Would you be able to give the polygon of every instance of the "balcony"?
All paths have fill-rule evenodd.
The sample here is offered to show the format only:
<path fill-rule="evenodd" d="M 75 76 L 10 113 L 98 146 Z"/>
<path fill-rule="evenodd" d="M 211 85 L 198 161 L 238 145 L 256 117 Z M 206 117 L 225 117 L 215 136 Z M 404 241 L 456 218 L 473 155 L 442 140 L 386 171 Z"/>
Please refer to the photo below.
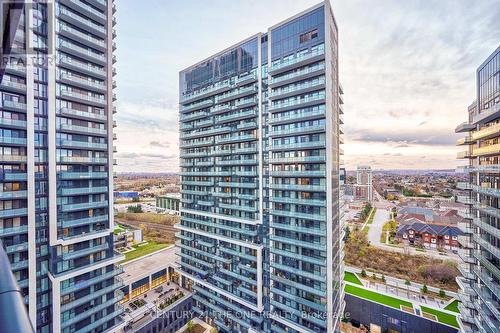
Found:
<path fill-rule="evenodd" d="M 273 77 L 270 82 L 269 86 L 272 88 L 288 84 L 295 81 L 307 79 L 316 76 L 320 75 L 324 72 L 325 68 L 325 63 L 320 63 L 312 66 L 301 69 L 281 76 Z"/>
<path fill-rule="evenodd" d="M 185 95 L 181 97 L 181 103 L 184 104 L 190 103 L 200 99 L 208 97 L 228 90 L 230 89 L 231 85 L 229 80 L 224 81 L 216 83 L 212 85 L 206 87 Z"/>
<path fill-rule="evenodd" d="M 325 117 L 325 107 L 316 110 L 308 111 L 300 111 L 286 114 L 282 113 L 277 113 L 272 115 L 269 119 L 269 123 L 273 125 L 292 122 L 316 119 Z"/>
<path fill-rule="evenodd" d="M 25 190 L 18 190 L 16 191 L 0 191 L 0 199 L 2 200 L 19 199 L 26 198 L 27 196 L 27 191 Z"/>
<path fill-rule="evenodd" d="M 104 82 L 96 81 L 89 79 L 83 78 L 78 76 L 65 73 L 60 73 L 60 80 L 64 83 L 79 87 L 85 89 L 91 90 L 104 93 L 108 89 Z"/>
<path fill-rule="evenodd" d="M 242 98 L 251 95 L 255 94 L 259 91 L 258 90 L 257 86 L 253 85 L 249 87 L 240 88 L 220 95 L 216 96 L 216 102 L 218 103 L 222 103 L 227 102 L 231 100 Z"/>
<path fill-rule="evenodd" d="M 57 175 L 59 179 L 69 180 L 82 179 L 103 179 L 108 177 L 108 173 L 106 172 L 58 172 Z"/>
<path fill-rule="evenodd" d="M 284 59 L 281 59 L 272 63 L 269 70 L 272 75 L 279 74 L 292 69 L 312 63 L 316 62 L 320 60 L 324 59 L 324 48 L 319 48 L 312 50 L 308 50 L 304 52 L 298 53 L 292 56 L 290 56 Z"/>
<path fill-rule="evenodd" d="M 326 185 L 311 185 L 293 184 L 289 184 L 271 183 L 270 185 L 269 183 L 269 188 L 275 190 L 283 190 L 298 191 L 319 192 L 325 192 L 326 190 Z"/>
<path fill-rule="evenodd" d="M 60 190 L 61 196 L 85 195 L 101 193 L 107 193 L 108 191 L 108 187 L 106 186 L 102 186 L 98 187 L 91 187 L 71 188 L 64 188 Z"/>
<path fill-rule="evenodd" d="M 0 182 L 1 180 L 8 181 L 26 181 L 27 179 L 27 173 L 20 171 L 22 172 L 6 172 L 6 174 L 4 170 L 4 173 L 0 172 Z"/>
<path fill-rule="evenodd" d="M 86 16 L 97 22 L 104 24 L 106 21 L 106 15 L 104 12 L 100 11 L 93 7 L 79 0 L 67 0 L 63 3 L 67 6 L 78 12 L 82 13 Z"/>
<path fill-rule="evenodd" d="M 240 142 L 257 140 L 257 139 L 254 134 L 247 134 L 243 135 L 238 135 L 222 137 L 219 137 L 215 139 L 215 144 L 222 144 L 234 142 Z"/>
<path fill-rule="evenodd" d="M 104 114 L 89 112 L 77 110 L 69 108 L 64 107 L 59 110 L 62 115 L 74 117 L 81 119 L 89 120 L 94 121 L 103 121 L 103 122 L 107 120 L 107 116 Z"/>
<path fill-rule="evenodd" d="M 91 35 L 87 34 L 63 24 L 60 23 L 58 30 L 59 33 L 64 36 L 72 39 L 78 42 L 100 50 L 104 52 L 106 49 L 106 44 L 104 40 L 96 38 Z"/>
<path fill-rule="evenodd" d="M 271 170 L 270 172 L 269 170 L 270 176 L 277 177 L 326 177 L 326 171 L 324 170 Z"/>
<path fill-rule="evenodd" d="M 322 78 L 315 79 L 311 81 L 307 81 L 299 84 L 295 84 L 291 85 L 281 88 L 273 89 L 269 97 L 270 100 L 280 99 L 289 97 L 300 94 L 309 93 L 313 91 L 320 90 L 325 88 L 325 83 L 326 81 L 324 77 L 320 77 Z"/>
<path fill-rule="evenodd" d="M 26 113 L 26 107 L 27 107 L 25 103 L 9 100 L 2 100 L 2 104 L 1 105 L 2 109 L 8 110 L 11 111 L 22 112 Z"/>
<path fill-rule="evenodd" d="M 478 148 L 473 148 L 473 151 L 472 156 L 477 157 L 487 156 L 500 154 L 500 143 L 496 143 L 498 144 L 493 144 L 491 145 Z"/>
<path fill-rule="evenodd" d="M 71 252 L 63 253 L 62 256 L 63 260 L 69 260 L 85 256 L 89 256 L 90 254 L 102 251 L 107 251 L 110 247 L 108 243 L 106 243 L 99 245 L 95 246 L 91 246 L 87 248 L 78 250 L 75 250 Z"/>
<path fill-rule="evenodd" d="M 457 153 L 457 159 L 465 159 L 472 158 L 473 154 L 468 150 L 466 151 L 462 151 Z"/>
<path fill-rule="evenodd" d="M 62 56 L 59 60 L 59 65 L 66 68 L 88 75 L 102 79 L 106 79 L 106 71 L 104 68 L 98 67 L 89 63 L 85 63 L 74 59 L 67 56 Z"/>
<path fill-rule="evenodd" d="M 27 143 L 27 139 L 25 138 L 10 137 L 6 137 L 2 135 L 1 137 L 0 135 L 0 144 L 7 145 L 26 145 Z"/>
<path fill-rule="evenodd" d="M 295 127 L 283 129 L 275 129 L 275 127 L 274 126 L 270 132 L 269 131 L 269 136 L 286 136 L 304 134 L 323 132 L 326 130 L 326 125 L 322 124 L 324 125 L 303 126 L 299 127 Z"/>
<path fill-rule="evenodd" d="M 184 122 L 189 121 L 200 119 L 210 116 L 210 112 L 204 111 L 202 112 L 198 112 L 186 114 L 181 115 L 180 117 L 180 121 Z"/>
<path fill-rule="evenodd" d="M 241 165 L 253 165 L 258 164 L 258 160 L 251 158 L 237 158 L 239 159 L 234 159 L 216 160 L 215 163 L 217 165 L 230 165 L 234 166 Z"/>
<path fill-rule="evenodd" d="M 74 125 L 66 123 L 62 123 L 56 128 L 60 131 L 76 132 L 89 135 L 90 134 L 103 136 L 107 136 L 107 129 L 101 128 L 88 127 L 76 125 Z"/>
<path fill-rule="evenodd" d="M 234 82 L 236 85 L 237 86 L 241 86 L 249 84 L 254 82 L 258 80 L 258 77 L 256 72 L 252 72 L 248 74 L 247 74 L 234 78 Z"/>
<path fill-rule="evenodd" d="M 231 131 L 231 127 L 225 126 L 221 126 L 223 127 L 218 127 L 203 131 L 198 131 L 187 133 L 181 133 L 180 138 L 183 139 L 187 139 L 200 137 L 211 136 L 225 133 L 229 133 Z"/>
<path fill-rule="evenodd" d="M 476 126 L 472 124 L 467 121 L 466 121 L 457 126 L 455 130 L 456 133 L 468 132 L 472 131 L 476 129 Z"/>
<path fill-rule="evenodd" d="M 5 76 L 1 82 L 0 87 L 4 90 L 13 92 L 18 93 L 25 93 L 26 91 L 26 84 L 18 82 L 6 80 Z"/>
<path fill-rule="evenodd" d="M 473 191 L 478 193 L 490 196 L 494 196 L 495 197 L 500 198 L 500 189 L 498 188 L 494 188 L 485 186 L 471 185 Z M 485 184 L 490 186 L 492 185 L 490 184 Z"/>
<path fill-rule="evenodd" d="M 457 182 L 457 188 L 463 190 L 471 190 L 472 188 L 472 184 L 471 184 L 467 182 Z"/>
<path fill-rule="evenodd" d="M 474 200 L 469 197 L 463 196 L 457 196 L 457 202 L 469 205 L 472 205 L 474 202 Z"/>
<path fill-rule="evenodd" d="M 500 135 L 500 123 L 485 127 L 471 134 L 471 139 L 476 140 L 483 139 L 487 139 L 496 136 Z"/>
<path fill-rule="evenodd" d="M 106 65 L 106 58 L 105 54 L 92 51 L 91 49 L 78 46 L 77 45 L 65 40 L 60 40 L 59 42 L 58 49 L 69 54 L 71 54 L 81 58 L 91 60 L 89 61 L 94 61 L 101 65 Z"/>
<path fill-rule="evenodd" d="M 314 95 L 306 96 L 302 98 L 298 98 L 280 101 L 276 101 L 272 103 L 272 104 L 269 108 L 269 112 L 280 112 L 295 109 L 301 107 L 305 107 L 325 103 L 325 94 Z"/>
<path fill-rule="evenodd" d="M 75 315 L 69 319 L 60 322 L 63 329 L 77 323 L 82 320 L 93 315 L 93 314 L 97 312 L 105 309 L 110 306 L 115 305 L 121 300 L 123 299 L 123 295 L 121 295 L 108 300 L 101 304 L 88 307 L 88 309 L 82 312 L 77 315 Z M 90 326 L 86 325 L 84 329 L 80 330 L 83 332 L 88 332 Z M 112 319 L 111 317 L 106 320 Z M 101 325 L 104 323 L 102 321 Z M 96 322 L 92 323 L 95 324 Z"/>
<path fill-rule="evenodd" d="M 480 114 L 474 115 L 473 118 L 473 122 L 474 124 L 479 123 L 485 123 L 489 121 L 490 121 L 496 117 L 498 112 L 500 112 L 500 103 L 496 103 L 496 104 L 487 109 L 483 109 Z"/>
<path fill-rule="evenodd" d="M 474 143 L 474 140 L 469 136 L 467 137 L 458 139 L 456 144 L 457 146 L 466 145 L 470 145 Z"/>
<path fill-rule="evenodd" d="M 214 104 L 213 100 L 209 99 L 211 100 L 206 100 L 199 102 L 191 104 L 181 107 L 180 112 L 182 113 L 186 113 L 202 109 L 207 108 Z"/>
<path fill-rule="evenodd" d="M 92 95 L 80 93 L 75 91 L 75 92 L 68 90 L 64 90 L 60 91 L 59 96 L 62 97 L 82 103 L 87 103 L 92 104 L 96 106 L 104 107 L 107 103 L 106 104 L 106 100 L 103 95 L 98 95 L 101 97 L 96 97 Z"/>
<path fill-rule="evenodd" d="M 82 141 L 65 140 L 61 140 L 56 144 L 61 147 L 74 148 L 80 148 L 92 150 L 107 150 L 108 147 L 106 143 L 97 143 Z"/>
<path fill-rule="evenodd" d="M 99 208 L 107 208 L 108 206 L 108 201 L 103 201 L 89 202 L 74 204 L 64 204 L 60 205 L 61 211 L 66 212 L 82 210 L 94 209 Z"/>
<path fill-rule="evenodd" d="M 322 155 L 318 155 L 320 156 L 304 156 L 282 157 L 273 157 L 269 158 L 269 162 L 271 163 L 280 164 L 285 164 L 306 163 L 325 163 L 326 161 L 326 156 Z"/>
<path fill-rule="evenodd" d="M 216 123 L 219 123 L 230 122 L 245 119 L 257 117 L 257 110 L 245 110 L 247 111 L 243 111 L 231 114 L 220 116 L 216 118 Z"/>
<path fill-rule="evenodd" d="M 93 21 L 73 12 L 68 10 L 64 7 L 59 7 L 58 13 L 57 13 L 59 17 L 65 21 L 85 30 L 88 30 L 97 35 L 101 37 L 106 37 L 106 30 L 105 26 L 97 24 Z"/>
<path fill-rule="evenodd" d="M 100 215 L 84 218 L 68 220 L 60 220 L 59 223 L 62 228 L 70 228 L 75 227 L 92 224 L 97 223 L 106 222 L 109 220 L 109 216 L 107 214 L 103 215 Z M 80 236 L 82 235 L 77 235 Z"/>
<path fill-rule="evenodd" d="M 207 146 L 211 146 L 214 144 L 214 140 L 212 136 L 211 138 L 202 140 L 198 139 L 191 140 L 181 141 L 179 145 L 182 148 L 191 148 Z"/>
<path fill-rule="evenodd" d="M 4 237 L 17 235 L 27 233 L 28 231 L 28 226 L 26 225 L 22 225 L 24 226 L 21 226 L 6 228 L 5 227 L 0 229 L 0 236 Z M 0 217 L 10 216 L 7 214 L 3 215 L 5 214 L 2 213 L 7 212 L 10 210 L 4 210 L 0 212 Z M 20 215 L 27 215 L 27 209 L 21 209 L 26 213 L 22 214 L 17 214 Z"/>
<path fill-rule="evenodd" d="M 324 207 L 326 206 L 326 201 L 324 200 L 305 199 L 303 198 L 296 198 L 286 197 L 274 196 L 269 198 L 271 202 L 283 203 L 287 204 L 302 205 L 319 206 Z"/>
<path fill-rule="evenodd" d="M 272 144 L 269 148 L 270 150 L 275 151 L 283 150 L 286 151 L 295 150 L 312 149 L 316 149 L 325 148 L 326 146 L 326 142 L 322 140 L 320 141 L 316 141 L 302 142 L 283 144 Z"/>
<path fill-rule="evenodd" d="M 244 188 L 256 188 L 258 187 L 258 183 L 256 182 L 219 182 L 218 185 L 220 187 L 225 187 Z"/>
<path fill-rule="evenodd" d="M 26 128 L 27 124 L 26 121 L 22 120 L 11 119 L 5 118 L 0 118 L 0 125 L 4 127 L 21 128 Z"/>
<path fill-rule="evenodd" d="M 288 217 L 292 218 L 309 219 L 307 220 L 325 221 L 326 219 L 326 215 L 322 215 L 315 213 L 306 213 L 290 210 L 291 211 L 285 210 L 270 209 L 270 214 L 275 215 Z"/>

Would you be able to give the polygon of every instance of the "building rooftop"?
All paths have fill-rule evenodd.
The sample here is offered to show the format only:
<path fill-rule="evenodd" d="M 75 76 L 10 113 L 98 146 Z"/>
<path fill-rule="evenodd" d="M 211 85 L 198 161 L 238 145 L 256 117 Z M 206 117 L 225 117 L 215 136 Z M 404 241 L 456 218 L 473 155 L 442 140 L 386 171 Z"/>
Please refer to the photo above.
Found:
<path fill-rule="evenodd" d="M 169 193 L 167 194 L 159 195 L 156 197 L 163 198 L 168 198 L 179 199 L 181 198 L 181 194 L 179 193 Z"/>
<path fill-rule="evenodd" d="M 344 278 L 345 284 L 345 293 L 357 297 L 376 303 L 410 313 L 414 315 L 423 317 L 455 328 L 459 328 L 457 317 L 458 314 L 456 308 L 457 301 L 453 300 L 443 309 L 437 309 L 423 304 L 415 298 L 413 299 L 408 299 L 398 294 L 396 298 L 388 292 L 393 288 L 387 289 L 387 292 L 379 292 L 381 291 L 369 287 L 361 280 L 357 274 L 350 272 L 346 272 Z M 410 294 L 415 294 L 412 292 L 407 292 Z M 425 302 L 429 301 L 427 298 Z"/>
<path fill-rule="evenodd" d="M 167 267 L 177 267 L 175 261 L 176 257 L 175 252 L 176 250 L 174 245 L 173 245 L 166 248 L 123 264 L 124 272 L 119 276 L 124 280 L 124 284 L 128 284 L 144 277 L 148 276 L 152 273 Z"/>

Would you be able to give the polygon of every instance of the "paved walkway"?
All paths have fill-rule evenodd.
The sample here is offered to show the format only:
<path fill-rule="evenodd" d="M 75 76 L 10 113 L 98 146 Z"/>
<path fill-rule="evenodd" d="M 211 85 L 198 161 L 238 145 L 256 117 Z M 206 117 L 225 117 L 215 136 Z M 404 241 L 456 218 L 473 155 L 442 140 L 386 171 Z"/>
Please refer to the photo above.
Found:
<path fill-rule="evenodd" d="M 383 244 L 380 241 L 380 237 L 384 224 L 390 219 L 390 215 L 389 211 L 383 208 L 378 208 L 375 213 L 372 224 L 367 226 L 369 226 L 368 236 L 367 236 L 370 243 L 375 246 L 379 247 Z"/>

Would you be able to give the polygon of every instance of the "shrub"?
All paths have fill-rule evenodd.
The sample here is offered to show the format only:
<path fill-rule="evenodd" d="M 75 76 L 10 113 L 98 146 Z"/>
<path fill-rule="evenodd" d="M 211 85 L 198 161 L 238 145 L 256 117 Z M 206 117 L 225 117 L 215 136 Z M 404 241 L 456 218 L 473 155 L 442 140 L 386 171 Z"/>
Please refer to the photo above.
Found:
<path fill-rule="evenodd" d="M 422 288 L 421 287 L 421 291 L 424 293 L 427 293 L 428 292 L 428 288 L 427 285 L 424 284 Z"/>
<path fill-rule="evenodd" d="M 439 292 L 439 296 L 442 298 L 444 298 L 446 295 L 445 291 L 442 289 L 440 289 Z"/>
<path fill-rule="evenodd" d="M 361 272 L 361 276 L 364 277 L 368 276 L 367 275 L 366 271 L 363 269 Z"/>
<path fill-rule="evenodd" d="M 132 205 L 127 207 L 127 212 L 130 213 L 143 213 L 142 207 L 139 203 L 139 205 L 135 205 L 135 206 Z"/>

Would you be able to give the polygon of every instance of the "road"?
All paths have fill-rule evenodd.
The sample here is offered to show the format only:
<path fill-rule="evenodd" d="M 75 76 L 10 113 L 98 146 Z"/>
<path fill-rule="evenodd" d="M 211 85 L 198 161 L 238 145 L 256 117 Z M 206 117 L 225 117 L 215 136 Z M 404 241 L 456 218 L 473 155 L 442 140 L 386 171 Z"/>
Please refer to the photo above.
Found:
<path fill-rule="evenodd" d="M 382 243 L 380 241 L 380 236 L 382 232 L 383 227 L 386 222 L 390 220 L 390 215 L 389 211 L 383 208 L 378 208 L 375 213 L 373 221 L 371 225 L 369 225 L 368 238 L 369 242 L 374 246 L 381 247 Z"/>

